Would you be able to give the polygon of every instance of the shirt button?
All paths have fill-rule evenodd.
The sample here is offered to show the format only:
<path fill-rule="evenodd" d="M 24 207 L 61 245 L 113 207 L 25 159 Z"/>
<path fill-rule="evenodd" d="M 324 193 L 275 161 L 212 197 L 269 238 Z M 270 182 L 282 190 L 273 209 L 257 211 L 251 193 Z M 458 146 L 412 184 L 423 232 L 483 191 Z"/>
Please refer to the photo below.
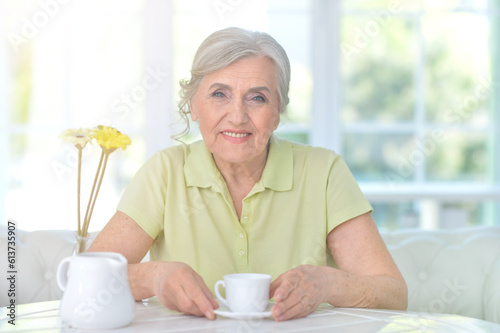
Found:
<path fill-rule="evenodd" d="M 239 253 L 240 256 L 243 256 L 244 255 L 244 251 L 242 250 L 240 250 Z"/>
<path fill-rule="evenodd" d="M 239 236 L 240 238 L 244 238 L 244 233 L 240 233 Z"/>
<path fill-rule="evenodd" d="M 242 221 L 246 223 L 247 221 L 248 223 L 248 216 L 244 216 L 242 220 Z"/>

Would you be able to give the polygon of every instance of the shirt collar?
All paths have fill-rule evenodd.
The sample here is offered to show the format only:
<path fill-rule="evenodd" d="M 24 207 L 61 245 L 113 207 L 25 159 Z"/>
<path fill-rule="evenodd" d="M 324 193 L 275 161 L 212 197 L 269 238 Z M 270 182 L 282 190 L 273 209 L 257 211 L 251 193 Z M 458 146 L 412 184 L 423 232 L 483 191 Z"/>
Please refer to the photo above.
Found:
<path fill-rule="evenodd" d="M 270 145 L 268 157 L 261 179 L 256 185 L 272 189 L 278 191 L 284 191 L 292 189 L 293 177 L 293 156 L 291 144 L 287 141 L 272 135 L 270 139 Z M 189 147 L 184 167 L 184 175 L 187 186 L 194 186 L 204 188 L 213 187 L 211 186 L 219 187 L 223 179 L 213 159 L 213 157 L 203 140 L 190 144 Z"/>
<path fill-rule="evenodd" d="M 293 184 L 293 154 L 291 145 L 288 141 L 281 139 L 274 135 L 272 135 L 270 139 L 270 147 L 267 161 L 263 173 L 261 181 L 260 181 L 264 187 L 279 191 L 286 191 L 291 189 Z"/>
<path fill-rule="evenodd" d="M 222 178 L 216 166 L 211 153 L 203 140 L 201 140 L 189 145 L 184 167 L 184 175 L 187 186 L 194 186 L 203 188 L 212 187 L 215 183 L 215 179 Z"/>

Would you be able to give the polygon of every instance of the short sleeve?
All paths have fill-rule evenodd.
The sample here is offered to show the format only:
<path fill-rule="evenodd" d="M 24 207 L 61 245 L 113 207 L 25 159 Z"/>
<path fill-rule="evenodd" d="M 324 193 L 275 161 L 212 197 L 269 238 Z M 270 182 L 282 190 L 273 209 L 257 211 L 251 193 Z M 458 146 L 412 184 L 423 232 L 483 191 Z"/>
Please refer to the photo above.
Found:
<path fill-rule="evenodd" d="M 337 226 L 346 221 L 353 218 L 372 211 L 372 207 L 366 199 L 349 169 L 343 159 L 337 154 L 332 163 L 328 178 L 327 191 L 327 207 L 328 233 Z"/>
<path fill-rule="evenodd" d="M 148 235 L 154 239 L 158 236 L 163 229 L 165 206 L 165 201 L 167 186 L 167 176 L 166 178 L 167 169 L 160 153 L 157 153 L 143 165 L 127 187 L 118 205 L 117 209 L 132 218 Z"/>

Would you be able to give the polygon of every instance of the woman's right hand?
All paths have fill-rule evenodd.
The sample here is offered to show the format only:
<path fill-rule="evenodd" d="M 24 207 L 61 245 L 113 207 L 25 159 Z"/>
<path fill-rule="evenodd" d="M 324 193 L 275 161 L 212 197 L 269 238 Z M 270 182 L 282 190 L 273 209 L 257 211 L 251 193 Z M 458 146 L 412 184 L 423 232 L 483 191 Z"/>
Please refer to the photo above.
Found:
<path fill-rule="evenodd" d="M 219 307 L 212 294 L 199 274 L 197 274 L 189 265 L 179 262 L 157 262 L 158 265 L 153 282 L 154 293 L 164 305 L 170 309 L 191 315 L 200 316 L 204 316 L 211 320 L 215 319 L 214 309 Z"/>
<path fill-rule="evenodd" d="M 205 316 L 210 319 L 215 319 L 214 310 L 219 306 L 201 277 L 191 267 L 186 264 L 178 262 L 152 261 L 140 263 L 152 245 L 154 241 L 136 222 L 124 213 L 118 211 L 99 234 L 90 247 L 89 252 L 98 251 L 118 252 L 124 255 L 128 262 L 128 276 L 131 290 L 135 300 L 140 300 L 155 296 L 166 306 L 171 309 L 188 314 L 199 316 Z M 133 241 L 123 241 L 132 239 Z"/>

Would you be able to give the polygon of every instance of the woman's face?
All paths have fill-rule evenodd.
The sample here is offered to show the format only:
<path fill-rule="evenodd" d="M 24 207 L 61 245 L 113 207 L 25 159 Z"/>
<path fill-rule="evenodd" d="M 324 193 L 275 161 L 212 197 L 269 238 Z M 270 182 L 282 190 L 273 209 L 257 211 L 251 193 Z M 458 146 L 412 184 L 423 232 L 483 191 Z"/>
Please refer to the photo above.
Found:
<path fill-rule="evenodd" d="M 214 156 L 216 162 L 223 161 L 229 163 L 242 163 L 256 161 L 266 158 L 267 153 L 266 149 L 269 137 L 277 127 L 280 119 L 279 109 L 279 100 L 273 63 L 269 58 L 261 56 L 238 60 L 225 68 L 205 76 L 200 83 L 196 92 L 191 101 L 191 116 L 194 121 L 198 120 L 201 133 L 208 148 Z"/>

